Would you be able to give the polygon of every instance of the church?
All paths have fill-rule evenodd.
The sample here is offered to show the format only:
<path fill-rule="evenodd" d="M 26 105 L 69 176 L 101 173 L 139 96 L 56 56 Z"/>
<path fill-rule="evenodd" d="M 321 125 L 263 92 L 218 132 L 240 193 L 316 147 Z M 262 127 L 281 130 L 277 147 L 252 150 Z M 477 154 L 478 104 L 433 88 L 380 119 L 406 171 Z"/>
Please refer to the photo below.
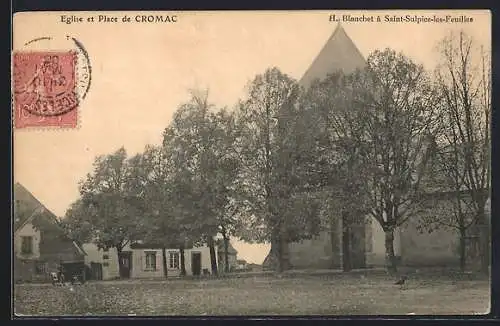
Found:
<path fill-rule="evenodd" d="M 364 222 L 350 227 L 350 233 L 343 230 L 341 218 L 311 239 L 288 244 L 288 252 L 289 262 L 292 269 L 343 269 L 343 251 L 350 250 L 351 269 L 359 269 L 385 266 L 385 234 L 378 222 L 368 215 Z M 409 266 L 451 266 L 459 264 L 458 247 L 459 237 L 456 230 L 442 228 L 431 233 L 419 232 L 416 222 L 410 221 L 394 231 L 394 248 L 396 257 L 400 265 Z M 340 24 L 339 24 L 298 83 L 307 88 L 316 79 L 321 79 L 332 73 L 341 71 L 346 75 L 366 66 L 366 60 Z M 450 193 L 438 192 L 445 203 L 452 199 Z M 269 253 L 263 264 L 264 268 L 269 269 L 271 265 L 271 257 Z M 477 253 L 471 252 L 468 257 L 477 256 Z"/>

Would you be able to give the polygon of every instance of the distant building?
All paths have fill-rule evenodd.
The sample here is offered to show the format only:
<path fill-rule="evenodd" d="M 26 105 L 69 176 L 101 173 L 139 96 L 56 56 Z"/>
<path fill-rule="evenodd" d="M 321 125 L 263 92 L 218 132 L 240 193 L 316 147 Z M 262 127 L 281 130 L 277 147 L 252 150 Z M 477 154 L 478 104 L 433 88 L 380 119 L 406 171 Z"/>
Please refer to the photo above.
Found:
<path fill-rule="evenodd" d="M 377 221 L 367 215 L 358 225 L 351 225 L 349 234 L 343 231 L 342 222 L 340 218 L 312 239 L 289 243 L 289 261 L 292 268 L 301 269 L 319 269 L 342 268 L 343 262 L 343 238 L 348 237 L 350 245 L 351 266 L 355 269 L 385 265 L 385 234 Z M 395 230 L 394 248 L 396 257 L 401 264 L 420 266 L 453 265 L 458 263 L 458 235 L 456 231 L 444 228 L 431 233 L 419 232 L 415 220 L 410 219 L 409 223 Z M 333 33 L 298 83 L 307 88 L 316 79 L 323 79 L 329 74 L 341 71 L 348 74 L 366 66 L 366 60 L 340 24 Z M 445 202 L 450 200 L 449 191 L 429 189 L 429 197 L 439 196 Z M 263 263 L 263 269 L 272 269 L 272 258 L 269 253 Z M 477 247 L 477 237 L 471 236 L 473 244 L 471 248 Z M 477 251 L 470 249 L 469 257 L 477 256 Z"/>
<path fill-rule="evenodd" d="M 42 204 L 21 184 L 17 183 L 14 186 L 14 266 L 13 270 L 14 280 L 18 282 L 50 281 L 50 272 L 57 272 L 61 264 L 67 280 L 73 275 L 77 274 L 83 277 L 84 273 L 83 267 L 86 253 L 83 249 L 68 237 L 58 223 L 56 216 Z"/>
<path fill-rule="evenodd" d="M 249 271 L 256 272 L 261 272 L 263 270 L 262 265 L 257 264 L 253 263 L 249 263 L 248 265 L 247 263 L 247 268 Z"/>
<path fill-rule="evenodd" d="M 237 270 L 246 270 L 248 266 L 247 267 L 247 263 L 246 260 L 240 259 L 238 260 L 237 261 Z"/>

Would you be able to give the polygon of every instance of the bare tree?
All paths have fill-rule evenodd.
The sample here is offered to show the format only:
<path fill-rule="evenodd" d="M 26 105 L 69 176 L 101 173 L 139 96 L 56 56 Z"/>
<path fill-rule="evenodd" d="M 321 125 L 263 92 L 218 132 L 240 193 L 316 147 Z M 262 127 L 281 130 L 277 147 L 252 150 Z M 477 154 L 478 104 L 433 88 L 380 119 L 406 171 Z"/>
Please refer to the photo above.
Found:
<path fill-rule="evenodd" d="M 457 186 L 467 193 L 472 204 L 473 220 L 480 240 L 481 264 L 483 272 L 488 272 L 490 260 L 489 253 L 489 224 L 485 212 L 485 207 L 489 197 L 491 178 L 490 151 L 491 144 L 490 131 L 491 101 L 491 71 L 490 58 L 486 53 L 483 46 L 478 47 L 473 39 L 462 31 L 458 33 L 452 33 L 441 41 L 439 45 L 441 56 L 441 61 L 436 71 L 438 88 L 443 100 L 442 125 L 439 141 L 440 145 L 449 150 L 448 156 L 454 158 L 452 165 L 448 164 L 447 169 L 456 180 Z"/>
<path fill-rule="evenodd" d="M 358 142 L 365 145 L 365 152 L 360 157 L 366 174 L 367 204 L 369 214 L 380 224 L 385 234 L 386 257 L 388 270 L 393 273 L 398 269 L 394 248 L 394 231 L 405 224 L 407 220 L 422 211 L 424 198 L 422 194 L 421 180 L 426 173 L 426 165 L 434 149 L 434 140 L 436 129 L 436 115 L 435 96 L 428 77 L 423 67 L 414 63 L 411 59 L 390 49 L 375 51 L 368 59 L 368 68 L 354 84 L 361 83 L 351 98 L 352 104 L 364 106 L 364 116 L 367 126 Z"/>

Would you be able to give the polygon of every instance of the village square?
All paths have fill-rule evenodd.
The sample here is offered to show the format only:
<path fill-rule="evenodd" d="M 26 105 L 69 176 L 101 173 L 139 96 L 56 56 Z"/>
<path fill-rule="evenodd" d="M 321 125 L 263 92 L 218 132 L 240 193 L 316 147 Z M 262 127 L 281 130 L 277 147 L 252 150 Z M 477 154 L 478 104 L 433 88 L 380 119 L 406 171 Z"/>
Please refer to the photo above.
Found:
<path fill-rule="evenodd" d="M 128 150 L 126 143 L 93 158 L 92 167 L 79 175 L 78 195 L 62 214 L 53 213 L 28 185 L 16 180 L 13 191 L 14 307 L 18 316 L 103 315 L 388 315 L 488 313 L 490 302 L 490 149 L 491 85 L 490 54 L 487 47 L 457 25 L 437 40 L 419 46 L 432 48 L 437 58 L 433 68 L 420 63 L 412 54 L 384 47 L 363 54 L 349 32 L 351 24 L 330 22 L 330 34 L 312 57 L 303 59 L 309 66 L 301 75 L 292 76 L 274 64 L 250 78 L 243 97 L 230 107 L 219 105 L 208 88 L 185 88 L 185 101 L 179 102 L 158 134 L 160 142 L 148 142 L 139 153 Z M 266 247 L 261 259 L 250 257 L 246 245 Z M 101 138 L 122 137 L 102 132 Z"/>

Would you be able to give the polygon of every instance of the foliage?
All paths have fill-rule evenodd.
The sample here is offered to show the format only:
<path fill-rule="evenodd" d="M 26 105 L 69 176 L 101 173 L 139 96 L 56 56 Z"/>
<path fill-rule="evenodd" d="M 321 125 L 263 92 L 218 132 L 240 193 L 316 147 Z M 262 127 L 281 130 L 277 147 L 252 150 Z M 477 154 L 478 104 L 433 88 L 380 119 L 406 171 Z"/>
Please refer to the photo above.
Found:
<path fill-rule="evenodd" d="M 271 241 L 272 250 L 277 251 L 282 265 L 286 264 L 285 259 L 287 243 L 309 237 L 317 231 L 315 227 L 319 222 L 319 218 L 315 211 L 315 201 L 301 200 L 303 194 L 309 185 L 307 170 L 304 163 L 311 159 L 310 150 L 312 144 L 305 128 L 307 124 L 303 108 L 298 103 L 302 92 L 295 81 L 275 68 L 266 70 L 262 75 L 257 75 L 250 85 L 247 98 L 238 107 L 238 122 L 241 134 L 237 141 L 241 155 L 242 169 L 240 173 L 238 186 L 244 195 L 251 214 L 249 223 L 253 230 L 260 231 L 247 234 L 248 240 Z M 307 215 L 297 214 L 297 206 L 309 206 L 300 210 Z"/>
<path fill-rule="evenodd" d="M 95 159 L 93 172 L 88 174 L 86 178 L 80 183 L 80 199 L 72 205 L 71 209 L 67 212 L 65 220 L 66 229 L 71 233 L 72 237 L 83 242 L 90 239 L 100 248 L 115 248 L 120 252 L 130 240 L 140 236 L 141 229 L 137 227 L 139 218 L 143 209 L 143 204 L 134 193 L 138 193 L 134 188 L 135 184 L 130 176 L 131 163 L 127 158 L 126 151 L 121 148 L 112 154 L 100 156 Z"/>
<path fill-rule="evenodd" d="M 390 269 L 395 270 L 393 242 L 394 238 L 393 232 L 421 209 L 421 181 L 426 172 L 425 167 L 434 148 L 437 115 L 434 103 L 435 95 L 423 67 L 416 64 L 402 54 L 387 49 L 383 51 L 375 51 L 369 56 L 366 69 L 359 70 L 350 75 L 334 74 L 312 85 L 309 95 L 318 123 L 318 163 L 324 161 L 317 167 L 324 171 L 323 175 L 327 178 L 324 183 L 331 194 L 336 197 L 340 210 L 351 214 L 350 221 L 368 213 L 380 224 L 386 234 L 386 246 Z"/>
<path fill-rule="evenodd" d="M 194 232 L 201 237 L 215 236 L 223 225 L 227 231 L 232 230 L 232 219 L 235 215 L 229 213 L 228 208 L 231 202 L 234 180 L 238 171 L 238 159 L 233 148 L 233 144 L 236 131 L 232 114 L 224 109 L 216 110 L 208 101 L 208 94 L 198 93 L 193 93 L 191 101 L 181 106 L 174 116 L 173 122 L 164 132 L 163 146 L 172 164 L 173 183 L 177 186 L 178 194 L 183 198 L 178 198 L 180 209 L 185 217 L 190 217 L 193 223 L 185 227 L 186 232 Z"/>

